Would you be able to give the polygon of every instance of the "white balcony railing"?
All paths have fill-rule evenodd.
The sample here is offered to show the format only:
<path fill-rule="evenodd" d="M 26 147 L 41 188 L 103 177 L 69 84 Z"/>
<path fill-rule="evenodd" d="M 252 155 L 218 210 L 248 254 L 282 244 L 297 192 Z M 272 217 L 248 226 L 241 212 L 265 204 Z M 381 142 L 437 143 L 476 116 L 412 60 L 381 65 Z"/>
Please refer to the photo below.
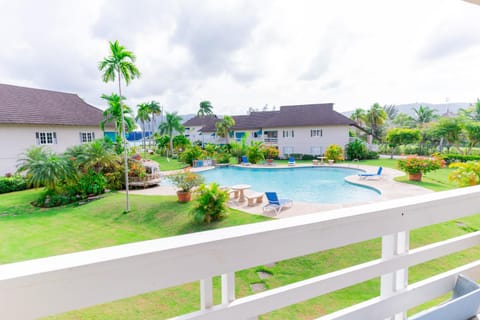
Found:
<path fill-rule="evenodd" d="M 178 317 L 181 319 L 249 319 L 265 313 L 374 278 L 381 277 L 381 292 L 378 297 L 325 316 L 319 319 L 368 319 L 403 318 L 405 310 L 442 295 L 452 289 L 457 273 L 463 273 L 474 278 L 480 278 L 480 260 L 408 286 L 408 267 L 480 244 L 480 231 L 410 250 L 408 246 L 409 230 L 480 213 L 480 186 L 450 191 L 290 218 L 191 234 L 4 265 L 0 266 L 0 319 L 30 319 L 68 311 L 198 280 L 201 282 L 199 311 Z M 382 236 L 382 258 L 242 298 L 234 299 L 234 273 L 239 270 L 342 246 Z M 212 277 L 222 274 L 222 304 L 213 305 L 212 290 Z"/>
<path fill-rule="evenodd" d="M 265 137 L 264 140 L 265 143 L 270 144 L 274 144 L 278 143 L 278 138 L 275 138 Z"/>

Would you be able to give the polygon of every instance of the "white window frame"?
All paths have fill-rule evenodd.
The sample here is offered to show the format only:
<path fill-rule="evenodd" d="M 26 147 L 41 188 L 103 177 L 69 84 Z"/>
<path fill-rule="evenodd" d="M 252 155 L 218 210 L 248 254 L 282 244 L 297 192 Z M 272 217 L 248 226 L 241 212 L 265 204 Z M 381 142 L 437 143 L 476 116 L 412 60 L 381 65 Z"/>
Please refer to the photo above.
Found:
<path fill-rule="evenodd" d="M 58 144 L 56 132 L 54 131 L 36 131 L 35 134 L 36 145 L 51 145 Z"/>
<path fill-rule="evenodd" d="M 311 137 L 323 137 L 323 129 L 311 129 L 310 132 Z"/>
<path fill-rule="evenodd" d="M 95 140 L 95 132 L 91 131 L 82 131 L 84 132 L 80 132 L 80 141 L 83 145 L 83 143 L 87 143 L 91 142 Z"/>

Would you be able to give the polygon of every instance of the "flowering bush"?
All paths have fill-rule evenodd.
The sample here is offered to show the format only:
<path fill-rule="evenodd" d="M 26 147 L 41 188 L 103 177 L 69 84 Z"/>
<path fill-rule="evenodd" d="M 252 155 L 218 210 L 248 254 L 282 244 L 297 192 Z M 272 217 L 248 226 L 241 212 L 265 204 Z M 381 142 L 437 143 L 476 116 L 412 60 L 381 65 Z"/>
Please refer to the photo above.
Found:
<path fill-rule="evenodd" d="M 279 150 L 276 148 L 272 146 L 262 146 L 262 151 L 264 155 L 265 159 L 273 159 L 278 157 L 279 155 Z"/>
<path fill-rule="evenodd" d="M 335 162 L 344 160 L 343 153 L 343 149 L 338 145 L 333 144 L 328 146 L 325 152 L 325 157 L 329 160 L 334 160 Z"/>
<path fill-rule="evenodd" d="M 441 160 L 436 158 L 430 158 L 414 156 L 410 156 L 405 159 L 398 160 L 398 167 L 402 170 L 409 174 L 416 174 L 421 173 L 425 174 L 425 173 L 439 169 L 441 166 Z"/>
<path fill-rule="evenodd" d="M 186 172 L 184 173 L 178 174 L 168 177 L 168 179 L 172 181 L 176 186 L 178 188 L 183 192 L 188 192 L 194 187 L 198 186 L 203 183 L 204 183 L 204 178 L 200 175 L 190 172 Z"/>

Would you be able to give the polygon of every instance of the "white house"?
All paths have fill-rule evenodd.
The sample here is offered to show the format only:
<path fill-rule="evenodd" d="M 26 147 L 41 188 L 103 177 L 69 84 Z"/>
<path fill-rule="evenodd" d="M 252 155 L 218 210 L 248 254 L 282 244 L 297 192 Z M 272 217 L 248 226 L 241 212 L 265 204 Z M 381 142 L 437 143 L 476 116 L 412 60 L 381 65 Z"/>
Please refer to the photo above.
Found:
<path fill-rule="evenodd" d="M 349 131 L 351 126 L 357 126 L 355 122 L 343 115 L 333 110 L 333 103 L 324 104 L 316 104 L 283 106 L 277 111 L 253 112 L 249 115 L 233 116 L 235 123 L 231 133 L 231 139 L 239 140 L 248 132 L 248 141 L 259 141 L 278 148 L 282 157 L 292 154 L 322 155 L 330 144 L 336 144 L 344 147 L 349 141 Z M 199 141 L 203 143 L 210 143 L 223 144 L 226 139 L 218 137 L 215 133 L 215 123 L 222 120 L 216 116 L 202 117 L 197 116 L 184 123 L 189 137 L 192 142 Z"/>
<path fill-rule="evenodd" d="M 44 145 L 56 152 L 62 152 L 71 146 L 91 141 L 97 138 L 102 138 L 104 134 L 99 125 L 103 118 L 102 111 L 86 103 L 76 94 L 67 93 L 0 84 L 0 175 L 16 172 L 16 162 L 20 155 L 30 147 Z"/>

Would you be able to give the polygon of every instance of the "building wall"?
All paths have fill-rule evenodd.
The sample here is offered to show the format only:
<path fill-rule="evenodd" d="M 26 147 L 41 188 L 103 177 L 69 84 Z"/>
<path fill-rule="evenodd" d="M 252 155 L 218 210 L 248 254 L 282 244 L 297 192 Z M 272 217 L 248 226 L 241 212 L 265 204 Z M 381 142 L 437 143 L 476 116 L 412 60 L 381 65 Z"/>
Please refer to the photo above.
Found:
<path fill-rule="evenodd" d="M 36 132 L 55 132 L 57 143 L 44 145 L 56 152 L 62 152 L 71 146 L 81 144 L 80 136 L 80 132 L 94 132 L 97 139 L 103 137 L 103 133 L 98 126 L 88 126 L 84 127 L 80 126 L 37 125 L 12 125 L 0 124 L 0 177 L 7 173 L 12 173 L 16 171 L 16 163 L 20 155 L 30 147 L 37 145 L 36 136 Z"/>
<path fill-rule="evenodd" d="M 298 127 L 280 128 L 272 129 L 274 130 L 278 130 L 278 146 L 280 153 L 280 157 L 286 157 L 289 153 L 302 154 L 319 155 L 324 153 L 326 149 L 329 145 L 336 144 L 344 148 L 349 141 L 349 126 L 320 126 L 316 127 Z M 311 130 L 320 131 L 321 135 L 311 136 Z M 294 134 L 292 138 L 292 130 Z M 283 133 L 285 130 L 285 137 Z"/>

